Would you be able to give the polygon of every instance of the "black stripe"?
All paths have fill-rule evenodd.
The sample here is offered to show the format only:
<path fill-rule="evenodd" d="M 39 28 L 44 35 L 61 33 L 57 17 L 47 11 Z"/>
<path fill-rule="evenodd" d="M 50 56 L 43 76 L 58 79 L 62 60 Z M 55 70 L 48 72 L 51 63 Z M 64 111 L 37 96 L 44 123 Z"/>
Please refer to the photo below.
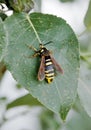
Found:
<path fill-rule="evenodd" d="M 50 55 L 46 56 L 45 55 L 45 59 L 51 59 Z"/>

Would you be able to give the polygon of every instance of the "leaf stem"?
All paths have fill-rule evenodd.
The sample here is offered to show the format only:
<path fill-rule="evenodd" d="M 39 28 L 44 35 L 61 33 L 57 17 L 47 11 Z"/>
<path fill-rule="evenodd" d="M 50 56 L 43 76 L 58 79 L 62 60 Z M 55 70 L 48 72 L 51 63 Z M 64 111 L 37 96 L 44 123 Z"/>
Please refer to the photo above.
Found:
<path fill-rule="evenodd" d="M 84 53 L 82 54 L 81 52 L 80 57 L 81 59 L 85 61 L 90 65 L 91 65 L 91 61 L 88 59 L 91 58 L 91 53 Z"/>
<path fill-rule="evenodd" d="M 89 52 L 85 53 L 81 52 L 80 55 L 81 56 L 87 57 L 91 57 L 91 53 Z"/>
<path fill-rule="evenodd" d="M 34 32 L 39 43 L 42 43 L 36 30 L 30 18 L 29 19 L 29 15 L 26 15 L 26 17 L 32 28 Z"/>
<path fill-rule="evenodd" d="M 84 35 L 89 32 L 91 32 L 91 28 L 87 28 L 84 30 L 79 34 L 78 33 L 78 38 Z"/>

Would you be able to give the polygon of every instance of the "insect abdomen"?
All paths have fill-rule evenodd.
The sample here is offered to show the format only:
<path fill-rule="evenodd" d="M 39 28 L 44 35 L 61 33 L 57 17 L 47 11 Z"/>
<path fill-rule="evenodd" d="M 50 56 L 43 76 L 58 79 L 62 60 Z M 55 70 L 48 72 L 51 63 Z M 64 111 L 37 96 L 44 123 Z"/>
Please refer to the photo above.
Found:
<path fill-rule="evenodd" d="M 51 60 L 51 57 L 49 56 L 45 56 L 45 77 L 48 83 L 51 83 L 53 81 L 54 77 L 54 69 L 53 64 Z"/>

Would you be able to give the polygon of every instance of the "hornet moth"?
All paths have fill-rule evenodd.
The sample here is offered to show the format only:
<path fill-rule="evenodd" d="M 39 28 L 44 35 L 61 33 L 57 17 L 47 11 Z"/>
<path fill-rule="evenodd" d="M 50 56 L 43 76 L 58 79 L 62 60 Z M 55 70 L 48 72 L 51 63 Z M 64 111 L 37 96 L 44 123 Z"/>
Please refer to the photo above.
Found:
<path fill-rule="evenodd" d="M 56 70 L 61 73 L 63 74 L 63 70 L 53 57 L 51 56 L 51 52 L 50 51 L 46 49 L 45 45 L 50 43 L 52 41 L 49 41 L 49 42 L 43 45 L 44 44 L 41 44 L 39 45 L 40 49 L 38 50 L 35 48 L 31 46 L 29 48 L 33 50 L 34 50 L 35 54 L 34 52 L 34 55 L 30 56 L 33 57 L 40 56 L 41 60 L 41 61 L 38 73 L 38 80 L 41 81 L 45 79 L 46 79 L 47 83 L 51 83 L 53 81 L 55 74 L 55 70 Z"/>

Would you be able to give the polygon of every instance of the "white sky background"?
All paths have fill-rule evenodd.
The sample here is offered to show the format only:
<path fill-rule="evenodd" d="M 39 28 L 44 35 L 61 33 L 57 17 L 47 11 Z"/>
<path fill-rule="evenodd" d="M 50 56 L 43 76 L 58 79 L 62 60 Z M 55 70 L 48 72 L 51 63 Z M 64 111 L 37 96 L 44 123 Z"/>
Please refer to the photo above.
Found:
<path fill-rule="evenodd" d="M 43 1 L 42 4 L 43 5 L 42 8 L 42 12 L 45 13 L 56 15 L 56 16 L 61 17 L 66 20 L 69 25 L 71 25 L 71 26 L 75 32 L 75 33 L 79 34 L 77 33 L 81 33 L 82 30 L 84 30 L 84 22 L 83 24 L 84 17 L 86 13 L 87 8 L 89 3 L 89 0 L 74 0 L 74 2 L 67 2 L 63 3 L 59 1 L 61 0 L 41 0 Z"/>
<path fill-rule="evenodd" d="M 75 0 L 75 2 L 72 2 L 62 3 L 58 0 L 42 0 L 42 11 L 43 13 L 47 13 L 55 15 L 59 17 L 61 17 L 66 20 L 69 25 L 71 25 L 71 26 L 77 35 L 78 35 L 83 31 L 85 27 L 84 26 L 83 20 L 88 6 L 89 0 Z M 33 109 L 35 110 L 30 111 L 30 114 L 26 116 L 22 116 L 17 118 L 16 120 L 12 120 L 12 124 L 11 122 L 7 122 L 0 130 L 20 130 L 26 128 L 29 130 L 38 130 L 38 125 L 36 116 L 37 112 L 37 110 Z M 20 91 L 15 88 L 16 83 L 9 72 L 6 72 L 6 73 L 1 83 L 0 84 L 0 97 L 3 96 L 9 97 L 8 98 L 9 101 L 15 99 L 20 96 L 25 94 L 28 92 L 24 89 L 20 90 Z M 13 114 L 15 114 L 16 109 L 11 111 L 10 111 L 7 116 L 8 117 Z M 0 110 L 1 112 L 1 107 Z M 32 117 L 31 115 L 32 112 Z"/>

